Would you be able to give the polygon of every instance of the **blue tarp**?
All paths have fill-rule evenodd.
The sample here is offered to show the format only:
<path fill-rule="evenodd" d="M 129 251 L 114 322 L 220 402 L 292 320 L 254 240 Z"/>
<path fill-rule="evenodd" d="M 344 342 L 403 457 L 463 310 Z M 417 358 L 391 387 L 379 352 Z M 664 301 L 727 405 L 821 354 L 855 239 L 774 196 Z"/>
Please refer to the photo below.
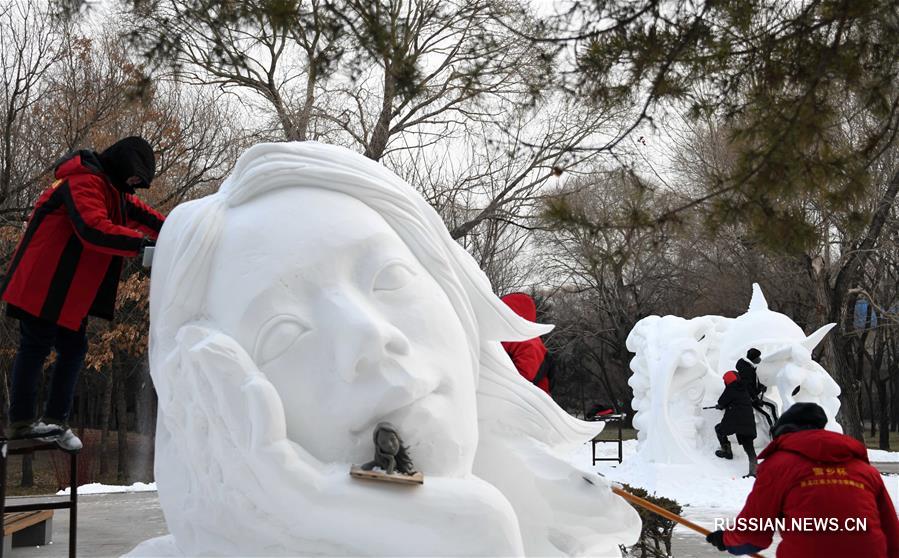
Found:
<path fill-rule="evenodd" d="M 877 314 L 875 309 L 871 307 L 869 317 L 868 315 L 870 303 L 864 299 L 858 299 L 856 302 L 854 314 L 854 328 L 857 330 L 861 330 L 877 327 Z"/>

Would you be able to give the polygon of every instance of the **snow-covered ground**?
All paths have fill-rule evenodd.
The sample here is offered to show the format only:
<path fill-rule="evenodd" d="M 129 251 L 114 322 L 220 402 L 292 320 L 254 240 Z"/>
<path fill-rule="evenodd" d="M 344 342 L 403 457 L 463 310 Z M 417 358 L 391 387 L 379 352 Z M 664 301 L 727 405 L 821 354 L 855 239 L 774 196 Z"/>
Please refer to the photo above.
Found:
<path fill-rule="evenodd" d="M 573 462 L 582 468 L 595 471 L 611 481 L 642 488 L 657 495 L 673 499 L 683 506 L 683 516 L 711 530 L 715 529 L 715 520 L 723 520 L 735 517 L 741 509 L 754 483 L 754 479 L 741 477 L 746 473 L 747 465 L 745 455 L 736 447 L 734 461 L 722 460 L 710 463 L 709 469 L 698 471 L 696 466 L 656 464 L 645 463 L 636 457 L 637 440 L 626 440 L 623 449 L 624 462 L 620 464 L 616 461 L 599 462 L 593 466 L 590 443 L 583 445 L 572 456 Z M 873 463 L 882 462 L 896 463 L 899 459 L 899 452 L 889 452 L 878 450 L 869 450 L 869 458 Z M 883 475 L 884 482 L 899 510 L 899 475 Z M 596 448 L 597 457 L 617 457 L 617 446 L 613 444 L 598 444 Z M 700 537 L 701 535 L 679 525 L 675 531 L 675 535 Z M 774 545 L 762 554 L 772 557 L 779 537 L 775 536 Z"/>
<path fill-rule="evenodd" d="M 894 452 L 868 448 L 868 454 L 869 460 L 873 463 L 899 463 L 899 452 Z"/>
<path fill-rule="evenodd" d="M 79 486 L 78 491 L 78 495 L 87 494 L 120 493 L 156 491 L 156 482 L 150 483 L 136 482 L 130 486 L 120 485 L 105 485 L 98 483 L 92 483 Z M 70 494 L 70 488 L 63 489 L 56 493 L 61 496 Z"/>

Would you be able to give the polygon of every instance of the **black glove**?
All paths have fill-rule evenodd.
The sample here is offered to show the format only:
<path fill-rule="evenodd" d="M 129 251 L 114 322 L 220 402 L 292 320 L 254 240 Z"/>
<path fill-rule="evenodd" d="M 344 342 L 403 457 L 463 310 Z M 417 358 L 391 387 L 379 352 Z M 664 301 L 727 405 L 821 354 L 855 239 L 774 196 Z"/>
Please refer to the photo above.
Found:
<path fill-rule="evenodd" d="M 724 534 L 724 530 L 718 530 L 708 534 L 706 537 L 706 541 L 713 545 L 720 551 L 726 551 L 727 549 L 723 541 Z"/>

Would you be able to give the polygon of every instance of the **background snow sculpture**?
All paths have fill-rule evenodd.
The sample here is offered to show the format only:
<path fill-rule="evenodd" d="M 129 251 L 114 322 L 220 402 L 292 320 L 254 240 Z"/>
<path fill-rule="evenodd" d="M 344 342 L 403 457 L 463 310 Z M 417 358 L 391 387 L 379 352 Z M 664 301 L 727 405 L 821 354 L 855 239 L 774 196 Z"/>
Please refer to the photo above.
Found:
<path fill-rule="evenodd" d="M 346 149 L 312 143 L 259 144 L 244 153 L 218 194 L 179 206 L 167 220 L 155 252 L 151 292 L 151 371 L 159 397 L 155 479 L 171 536 L 140 545 L 132 554 L 241 555 L 528 555 L 615 554 L 619 544 L 633 544 L 640 533 L 637 513 L 596 476 L 579 470 L 561 457 L 567 449 L 596 435 L 600 426 L 573 419 L 518 374 L 497 342 L 527 339 L 549 329 L 520 319 L 491 292 L 489 283 L 472 258 L 451 239 L 438 215 L 412 188 L 382 166 Z M 351 480 L 348 467 L 371 457 L 371 429 L 380 421 L 390 421 L 399 429 L 426 484 L 413 488 Z"/>
<path fill-rule="evenodd" d="M 835 418 L 839 408 L 839 387 L 827 372 L 810 356 L 812 351 L 834 324 L 825 325 L 808 337 L 788 316 L 770 310 L 759 286 L 755 283 L 748 312 L 734 319 L 717 316 L 704 316 L 688 320 L 673 316 L 650 316 L 639 321 L 628 336 L 627 348 L 636 354 L 629 365 L 633 373 L 628 382 L 633 389 L 634 427 L 638 430 L 639 456 L 648 462 L 692 464 L 716 460 L 711 453 L 717 445 L 714 427 L 722 417 L 722 411 L 701 409 L 715 404 L 724 387 L 721 377 L 752 347 L 758 348 L 763 355 L 757 370 L 760 381 L 768 387 L 765 399 L 775 404 L 779 415 L 796 401 L 816 402 L 823 407 L 829 418 L 827 429 L 842 431 Z M 768 425 L 757 413 L 757 447 L 761 448 L 769 442 Z"/>
<path fill-rule="evenodd" d="M 646 461 L 669 463 L 690 463 L 699 448 L 703 420 L 700 408 L 707 389 L 705 380 L 710 374 L 706 360 L 706 354 L 714 324 L 709 318 L 698 318 L 688 320 L 673 316 L 651 316 L 639 321 L 627 339 L 627 348 L 636 354 L 630 365 L 635 372 L 628 381 L 634 392 L 632 405 L 636 413 L 633 423 L 640 441 L 639 453 Z"/>
<path fill-rule="evenodd" d="M 762 360 L 757 369 L 759 380 L 769 388 L 764 397 L 775 403 L 780 414 L 795 402 L 800 401 L 817 403 L 824 409 L 829 419 L 826 429 L 843 432 L 835 418 L 839 408 L 839 387 L 826 370 L 812 359 L 812 351 L 835 324 L 824 325 L 808 336 L 787 315 L 769 310 L 766 300 L 758 284 L 753 284 L 753 296 L 748 311 L 734 320 L 721 342 L 717 369 L 723 371 L 732 369 L 736 361 L 752 346 L 761 350 Z M 768 441 L 768 436 L 762 436 L 763 440 Z"/>

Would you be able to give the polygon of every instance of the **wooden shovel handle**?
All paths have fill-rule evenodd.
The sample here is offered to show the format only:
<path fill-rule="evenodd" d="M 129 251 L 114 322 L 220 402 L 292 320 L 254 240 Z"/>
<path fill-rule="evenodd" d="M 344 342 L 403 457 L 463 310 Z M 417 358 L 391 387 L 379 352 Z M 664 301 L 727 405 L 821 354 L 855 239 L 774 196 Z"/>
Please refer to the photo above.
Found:
<path fill-rule="evenodd" d="M 678 515 L 633 494 L 613 485 L 612 491 L 626 500 L 634 504 L 663 517 L 681 524 L 705 536 L 707 536 L 711 531 Z M 755 558 L 765 558 L 758 554 L 750 554 Z"/>

